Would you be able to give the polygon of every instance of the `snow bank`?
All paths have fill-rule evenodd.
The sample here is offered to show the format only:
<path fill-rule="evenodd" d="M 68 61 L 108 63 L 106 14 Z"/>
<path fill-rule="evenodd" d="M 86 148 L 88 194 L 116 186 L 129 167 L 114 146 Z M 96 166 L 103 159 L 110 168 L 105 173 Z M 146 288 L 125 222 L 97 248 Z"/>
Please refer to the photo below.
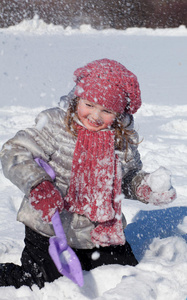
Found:
<path fill-rule="evenodd" d="M 82 34 L 91 35 L 95 34 L 100 33 L 104 35 L 117 35 L 115 34 L 124 35 L 142 35 L 165 36 L 187 36 L 187 29 L 183 24 L 177 28 L 160 29 L 144 28 L 138 28 L 136 27 L 132 28 L 128 28 L 125 30 L 108 29 L 102 30 L 97 30 L 93 28 L 88 24 L 84 24 L 80 26 L 80 28 L 75 29 L 69 26 L 65 28 L 59 25 L 47 24 L 41 19 L 36 15 L 32 20 L 24 20 L 17 25 L 11 26 L 7 29 L 1 29 L 0 32 L 2 31 L 18 33 L 22 32 L 34 34 L 60 34 L 69 35 Z"/>

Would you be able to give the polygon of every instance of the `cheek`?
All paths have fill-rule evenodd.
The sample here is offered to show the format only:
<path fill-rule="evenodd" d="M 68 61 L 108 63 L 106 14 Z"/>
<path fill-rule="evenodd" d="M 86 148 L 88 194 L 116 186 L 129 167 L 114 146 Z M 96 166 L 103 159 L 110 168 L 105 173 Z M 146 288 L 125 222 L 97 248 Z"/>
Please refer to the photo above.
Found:
<path fill-rule="evenodd" d="M 105 117 L 105 124 L 110 125 L 112 125 L 113 121 L 114 123 L 115 117 L 116 116 L 109 116 L 111 115 Z"/>
<path fill-rule="evenodd" d="M 79 119 L 82 117 L 81 110 L 79 109 L 77 109 L 77 115 Z"/>
<path fill-rule="evenodd" d="M 81 117 L 85 116 L 86 113 L 84 108 L 80 105 L 81 106 L 78 106 L 77 110 L 77 114 L 79 118 L 83 118 Z"/>

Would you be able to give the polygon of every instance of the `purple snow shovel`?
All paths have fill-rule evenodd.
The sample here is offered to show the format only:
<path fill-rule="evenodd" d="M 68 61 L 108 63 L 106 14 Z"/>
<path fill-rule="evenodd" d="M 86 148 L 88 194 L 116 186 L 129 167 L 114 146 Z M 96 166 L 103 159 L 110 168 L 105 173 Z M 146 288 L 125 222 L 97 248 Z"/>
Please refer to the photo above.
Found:
<path fill-rule="evenodd" d="M 68 246 L 66 238 L 61 221 L 58 211 L 56 211 L 52 218 L 53 227 L 55 232 L 56 236 L 50 238 L 49 243 L 50 241 L 49 252 L 49 253 L 57 268 L 60 273 L 70 279 L 81 287 L 82 287 L 84 283 L 82 270 L 80 262 L 74 251 L 72 250 L 70 246 Z"/>
<path fill-rule="evenodd" d="M 57 210 L 53 216 L 52 217 L 52 222 L 55 233 L 56 236 L 51 237 L 49 240 L 50 245 L 49 246 L 49 253 L 51 257 L 59 272 L 70 279 L 81 287 L 83 286 L 84 282 L 81 264 L 76 254 L 75 253 L 67 243 L 66 235 L 65 234 L 63 228 L 58 210 Z M 53 169 L 45 162 L 41 159 L 37 158 L 35 160 L 39 166 L 41 166 L 48 174 L 53 180 L 55 177 L 55 173 Z"/>

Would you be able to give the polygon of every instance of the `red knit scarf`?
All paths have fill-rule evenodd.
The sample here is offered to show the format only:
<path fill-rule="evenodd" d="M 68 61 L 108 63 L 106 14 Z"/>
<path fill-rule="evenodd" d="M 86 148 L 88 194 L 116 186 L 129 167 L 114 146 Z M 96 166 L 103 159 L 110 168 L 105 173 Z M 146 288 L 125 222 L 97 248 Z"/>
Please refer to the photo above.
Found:
<path fill-rule="evenodd" d="M 106 131 L 93 132 L 81 127 L 78 133 L 78 136 L 74 152 L 69 190 L 67 196 L 64 198 L 65 202 L 65 209 L 69 211 L 84 215 L 92 221 L 96 222 L 98 225 L 91 233 L 91 237 L 93 242 L 102 246 L 124 244 L 125 240 L 122 227 L 121 214 L 121 202 L 120 198 L 121 190 L 121 169 L 120 162 L 117 155 L 115 155 L 114 146 L 115 132 L 110 130 Z"/>

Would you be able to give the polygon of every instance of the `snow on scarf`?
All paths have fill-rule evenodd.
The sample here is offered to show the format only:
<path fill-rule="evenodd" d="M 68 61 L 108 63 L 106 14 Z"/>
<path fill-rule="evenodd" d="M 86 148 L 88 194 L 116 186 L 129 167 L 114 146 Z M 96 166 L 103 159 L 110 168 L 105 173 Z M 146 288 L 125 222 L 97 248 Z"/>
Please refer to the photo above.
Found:
<path fill-rule="evenodd" d="M 67 196 L 64 198 L 65 202 L 65 209 L 78 214 L 84 215 L 98 224 L 91 232 L 92 241 L 96 244 L 103 246 L 116 245 L 125 243 L 125 238 L 123 232 L 121 216 L 121 202 L 120 198 L 121 190 L 121 169 L 120 162 L 117 155 L 115 155 L 114 146 L 115 132 L 110 130 L 106 131 L 92 132 L 82 127 L 79 131 L 73 158 L 70 185 Z"/>

